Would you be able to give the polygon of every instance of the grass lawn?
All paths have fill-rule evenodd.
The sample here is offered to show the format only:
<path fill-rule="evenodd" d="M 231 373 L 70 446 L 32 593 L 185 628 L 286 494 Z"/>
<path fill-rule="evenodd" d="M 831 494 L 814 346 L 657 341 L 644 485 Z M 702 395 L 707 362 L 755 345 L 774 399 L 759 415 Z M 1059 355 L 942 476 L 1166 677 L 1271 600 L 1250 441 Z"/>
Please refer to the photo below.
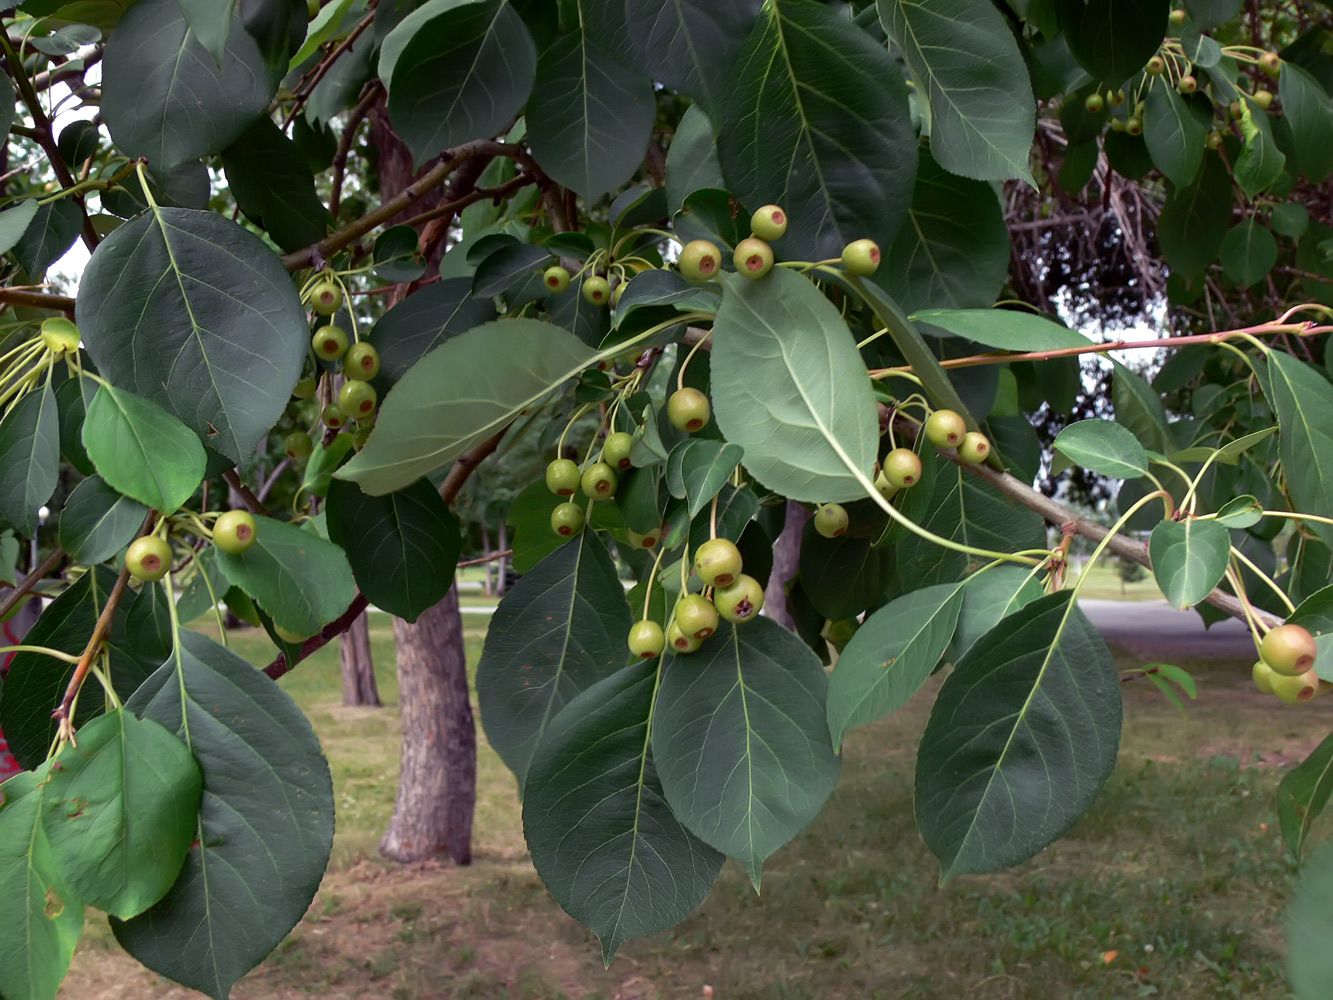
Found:
<path fill-rule="evenodd" d="M 391 629 L 385 616 L 374 617 L 371 634 L 386 710 L 342 708 L 336 648 L 323 651 L 280 682 L 312 718 L 332 762 L 339 816 L 332 866 L 304 923 L 232 993 L 236 1000 L 303 997 L 426 1000 L 437 998 L 696 998 L 710 984 L 718 1000 L 800 1000 L 810 998 L 1109 1000 L 1134 997 L 1284 999 L 1281 916 L 1294 877 L 1278 836 L 1273 794 L 1282 771 L 1300 759 L 1333 727 L 1333 698 L 1290 709 L 1249 690 L 1249 662 L 1186 661 L 1200 682 L 1200 696 L 1184 717 L 1145 683 L 1126 684 L 1126 725 L 1119 765 L 1097 805 L 1069 836 L 1016 870 L 938 885 L 938 867 L 913 827 L 912 781 L 915 747 L 938 683 L 934 681 L 900 712 L 848 739 L 841 783 L 817 822 L 766 865 L 762 896 L 754 894 L 739 867 L 729 862 L 704 907 L 671 932 L 626 945 L 607 971 L 596 942 L 549 898 L 526 859 L 513 780 L 481 738 L 475 863 L 467 870 L 436 862 L 402 869 L 378 859 L 375 846 L 392 807 L 399 760 Z M 62 997 L 182 999 L 194 995 L 150 974 L 120 952 L 103 923 L 93 915 Z M 258 662 L 269 659 L 268 641 L 252 631 L 232 635 L 234 648 Z M 469 661 L 475 664 L 488 618 L 466 616 Z"/>
<path fill-rule="evenodd" d="M 1162 594 L 1152 577 L 1151 573 L 1146 573 L 1142 579 L 1129 583 L 1122 583 L 1113 560 L 1099 560 L 1093 567 L 1089 578 L 1080 591 L 1080 597 L 1100 599 L 1134 601 L 1162 599 Z M 1069 583 L 1075 582 L 1079 578 L 1075 577 Z"/>

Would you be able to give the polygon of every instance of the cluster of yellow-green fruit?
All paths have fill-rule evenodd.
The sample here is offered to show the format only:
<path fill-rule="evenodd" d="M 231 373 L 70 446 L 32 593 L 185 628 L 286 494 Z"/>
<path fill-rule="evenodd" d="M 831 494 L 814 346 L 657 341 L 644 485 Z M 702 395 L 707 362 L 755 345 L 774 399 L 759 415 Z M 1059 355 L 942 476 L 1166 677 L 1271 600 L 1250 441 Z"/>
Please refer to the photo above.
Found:
<path fill-rule="evenodd" d="M 1307 629 L 1297 624 L 1285 624 L 1270 629 L 1261 640 L 1259 648 L 1260 659 L 1253 664 L 1252 678 L 1256 686 L 1263 694 L 1270 694 L 1287 704 L 1300 704 L 1333 691 L 1333 685 L 1320 679 L 1314 668 L 1318 650 L 1314 637 Z"/>
<path fill-rule="evenodd" d="M 378 403 L 377 392 L 369 382 L 380 372 L 380 358 L 377 350 L 363 339 L 352 344 L 346 331 L 330 323 L 317 328 L 312 335 L 311 350 L 316 358 L 331 363 L 340 362 L 344 383 L 338 391 L 336 399 L 321 410 L 319 420 L 328 430 L 341 430 L 352 420 L 362 422 L 352 441 L 359 449 L 368 437 L 371 429 L 368 423 L 375 413 Z M 308 292 L 310 309 L 319 316 L 332 316 L 343 306 L 343 291 L 336 281 L 324 277 L 312 285 Z M 287 436 L 284 444 L 287 455 L 294 459 L 304 459 L 313 452 L 313 438 L 309 432 L 295 431 Z M 310 398 L 317 391 L 317 376 L 305 376 L 297 382 L 293 395 L 298 400 Z"/>
<path fill-rule="evenodd" d="M 167 575 L 173 563 L 173 550 L 167 536 L 179 522 L 192 525 L 191 529 L 195 534 L 205 533 L 218 548 L 225 552 L 238 555 L 250 549 L 257 541 L 259 529 L 255 517 L 246 510 L 231 510 L 217 514 L 210 532 L 202 522 L 215 516 L 210 514 L 163 519 L 155 531 L 134 540 L 128 547 L 125 554 L 125 568 L 133 578 L 145 583 L 158 581 Z"/>

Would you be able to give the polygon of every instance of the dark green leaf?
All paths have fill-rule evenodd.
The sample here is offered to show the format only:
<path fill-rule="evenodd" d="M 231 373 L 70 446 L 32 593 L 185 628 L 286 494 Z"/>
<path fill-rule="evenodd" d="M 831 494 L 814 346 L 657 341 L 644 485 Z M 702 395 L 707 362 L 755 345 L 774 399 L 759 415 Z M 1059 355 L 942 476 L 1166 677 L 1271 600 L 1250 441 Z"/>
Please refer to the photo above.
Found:
<path fill-rule="evenodd" d="M 1269 402 L 1280 421 L 1279 453 L 1291 500 L 1297 510 L 1326 518 L 1333 517 L 1333 388 L 1321 374 L 1305 363 L 1279 350 L 1268 354 Z M 1333 545 L 1333 526 L 1319 522 L 1309 522 L 1309 527 L 1328 545 Z"/>
<path fill-rule="evenodd" d="M 747 470 L 764 486 L 797 501 L 826 502 L 865 498 L 873 489 L 869 476 L 877 455 L 878 423 L 870 383 L 852 337 L 837 309 L 808 280 L 785 269 L 776 269 L 760 282 L 733 275 L 723 276 L 725 295 L 714 326 L 714 346 L 710 359 L 712 395 L 717 424 L 728 441 L 743 447 Z"/>
<path fill-rule="evenodd" d="M 190 161 L 179 165 L 164 173 L 160 180 L 150 169 L 148 173 L 148 187 L 159 206 L 201 210 L 207 208 L 211 192 L 211 176 L 207 167 L 199 161 Z M 101 194 L 102 209 L 123 218 L 130 218 L 148 210 L 149 206 L 137 176 Z"/>
<path fill-rule="evenodd" d="M 897 599 L 867 618 L 844 649 L 830 677 L 827 710 L 828 723 L 835 747 L 840 747 L 847 730 L 881 719 L 906 703 L 938 665 L 952 639 L 963 600 L 964 588 L 956 583 L 918 590 Z"/>
<path fill-rule="evenodd" d="M 1244 529 L 1262 521 L 1263 507 L 1254 496 L 1244 495 L 1233 499 L 1220 508 L 1216 518 L 1217 522 L 1229 529 Z"/>
<path fill-rule="evenodd" d="M 1163 256 L 1172 269 L 1191 279 L 1197 277 L 1215 258 L 1230 226 L 1233 200 L 1231 176 L 1220 155 L 1206 155 L 1202 169 L 1189 187 L 1170 189 L 1158 223 L 1158 236 Z"/>
<path fill-rule="evenodd" d="M 314 19 L 310 21 L 304 40 L 298 50 L 291 58 L 287 67 L 289 72 L 294 71 L 314 55 L 324 43 L 338 36 L 340 27 L 349 11 L 357 0 L 333 0 L 322 6 Z"/>
<path fill-rule="evenodd" d="M 1281 101 L 1284 115 L 1291 126 L 1300 170 L 1314 184 L 1322 183 L 1333 171 L 1333 102 L 1321 83 L 1304 68 L 1291 62 L 1284 62 L 1279 80 Z"/>
<path fill-rule="evenodd" d="M 1243 5 L 1243 0 L 1183 0 L 1183 4 L 1195 26 L 1203 31 L 1229 21 L 1237 15 Z"/>
<path fill-rule="evenodd" d="M 1233 172 L 1236 183 L 1251 200 L 1276 183 L 1282 175 L 1286 164 L 1285 154 L 1278 148 L 1267 113 L 1252 107 L 1248 99 L 1241 99 L 1240 129 L 1244 139 L 1244 145 L 1234 164 Z"/>
<path fill-rule="evenodd" d="M 369 497 L 352 483 L 332 482 L 328 491 L 327 520 L 330 539 L 345 549 L 358 586 L 374 605 L 408 621 L 415 621 L 421 613 L 439 603 L 452 585 L 461 543 L 458 521 L 434 487 L 422 479 L 408 488 L 378 497 Z"/>
<path fill-rule="evenodd" d="M 203 800 L 198 815 L 194 846 L 180 875 L 165 897 L 145 913 L 125 923 L 112 919 L 112 928 L 122 948 L 150 969 L 219 1000 L 225 1000 L 233 984 L 267 955 L 303 918 L 325 872 L 333 841 L 334 807 L 331 775 L 310 724 L 288 695 L 247 662 L 200 634 L 183 630 L 178 649 L 125 706 L 176 733 L 196 760 L 203 775 Z"/>
<path fill-rule="evenodd" d="M 231 30 L 227 35 L 221 67 L 191 29 L 176 0 L 140 0 L 127 11 L 106 45 L 103 60 L 102 112 L 114 142 L 129 157 L 145 157 L 160 171 L 223 149 L 241 136 L 267 109 L 279 81 L 266 65 L 263 53 L 248 30 Z"/>
<path fill-rule="evenodd" d="M 1228 278 L 1245 287 L 1253 285 L 1265 278 L 1277 262 L 1278 246 L 1272 233 L 1260 223 L 1255 215 L 1231 228 L 1220 247 L 1220 261 Z"/>
<path fill-rule="evenodd" d="M 409 296 L 382 316 L 371 330 L 369 338 L 380 353 L 381 371 L 375 383 L 382 394 L 414 364 L 447 339 L 470 330 L 495 318 L 496 310 L 492 300 L 475 298 L 471 293 L 472 281 L 468 278 L 447 278 L 423 288 Z"/>
<path fill-rule="evenodd" d="M 503 294 L 523 282 L 535 271 L 553 262 L 551 255 L 545 248 L 521 243 L 514 243 L 501 247 L 488 255 L 478 264 L 474 277 L 472 291 L 475 296 L 486 298 Z"/>
<path fill-rule="evenodd" d="M 78 485 L 67 499 L 60 518 L 59 531 L 60 544 L 75 561 L 88 565 L 105 561 L 131 542 L 145 521 L 149 508 L 113 490 L 98 476 L 91 476 Z"/>
<path fill-rule="evenodd" d="M 1115 86 L 1142 69 L 1150 57 L 1156 53 L 1165 35 L 1170 0 L 1086 0 L 1060 0 L 1059 9 L 1065 39 L 1071 52 L 1093 77 Z"/>
<path fill-rule="evenodd" d="M 1206 148 L 1205 141 L 1210 121 L 1195 115 L 1177 88 L 1163 84 L 1151 88 L 1146 97 L 1146 107 L 1143 119 L 1143 137 L 1154 164 L 1176 187 L 1184 187 L 1193 182 L 1201 167 Z"/>
<path fill-rule="evenodd" d="M 176 0 L 193 35 L 213 57 L 216 64 L 221 68 L 224 63 L 228 38 L 232 27 L 232 14 L 237 0 Z"/>
<path fill-rule="evenodd" d="M 49 500 L 55 490 L 59 468 L 59 433 L 55 395 L 46 381 L 20 398 L 0 423 L 0 514 L 23 534 L 33 537 L 38 524 L 39 508 Z"/>
<path fill-rule="evenodd" d="M 688 514 L 692 520 L 719 491 L 743 458 L 743 448 L 734 444 L 694 438 L 690 438 L 675 447 L 668 458 L 666 475 L 668 487 L 674 497 L 688 500 Z"/>
<path fill-rule="evenodd" d="M 833 539 L 822 538 L 808 522 L 803 531 L 799 560 L 801 579 L 807 598 L 822 616 L 832 621 L 848 620 L 881 603 L 895 587 L 895 551 L 889 547 L 876 547 L 873 539 L 848 532 Z"/>
<path fill-rule="evenodd" d="M 1032 179 L 1028 161 L 1033 139 L 1036 109 L 1026 64 L 1004 18 L 989 0 L 878 0 L 879 15 L 886 31 L 901 51 L 929 105 L 931 151 L 936 161 L 951 173 L 980 180 Z"/>
<path fill-rule="evenodd" d="M 247 217 L 266 232 L 285 251 L 292 252 L 321 240 L 326 234 L 329 215 L 316 193 L 313 174 L 295 143 L 267 118 L 261 118 L 253 127 L 222 151 L 222 162 L 232 194 Z"/>
<path fill-rule="evenodd" d="M 90 121 L 79 120 L 72 123 L 61 130 L 57 143 L 61 157 L 71 168 L 77 168 L 96 153 L 100 142 L 100 133 L 97 125 Z"/>
<path fill-rule="evenodd" d="M 40 280 L 50 266 L 68 251 L 80 233 L 83 220 L 83 211 L 72 198 L 64 198 L 38 207 L 34 216 L 13 246 L 13 253 L 16 260 L 33 281 Z"/>
<path fill-rule="evenodd" d="M 1286 914 L 1287 942 L 1286 974 L 1294 1000 L 1321 1000 L 1328 995 L 1329 985 L 1333 980 L 1333 951 L 1326 945 L 1333 930 L 1333 847 L 1326 846 L 1305 866 Z"/>
<path fill-rule="evenodd" d="M 185 425 L 154 403 L 108 385 L 101 385 L 94 396 L 83 425 L 83 446 L 104 480 L 117 491 L 164 514 L 173 512 L 190 498 L 204 477 L 207 458 L 198 437 Z"/>
<path fill-rule="evenodd" d="M 386 230 L 377 238 L 374 246 L 373 257 L 376 264 L 374 271 L 375 276 L 384 280 L 398 283 L 414 281 L 424 275 L 427 266 L 419 257 L 419 234 L 410 226 L 399 225 Z"/>
<path fill-rule="evenodd" d="M 549 725 L 529 772 L 523 806 L 524 829 L 536 870 L 562 907 L 601 938 L 607 963 L 624 941 L 669 929 L 702 903 L 721 868 L 724 857 L 695 838 L 673 814 L 664 797 L 649 748 L 648 734 L 659 666 L 657 662 L 633 664 L 599 682 L 571 700 Z"/>
<path fill-rule="evenodd" d="M 1020 566 L 1008 565 L 993 568 L 973 575 L 965 583 L 951 658 L 955 662 L 961 660 L 981 638 L 1006 617 L 1045 595 L 1042 586 L 1029 570 Z"/>
<path fill-rule="evenodd" d="M 1165 410 L 1160 395 L 1147 384 L 1142 377 L 1118 362 L 1113 362 L 1114 376 L 1112 391 L 1116 422 L 1129 429 L 1142 445 L 1147 449 L 1164 453 L 1169 451 Z"/>
<path fill-rule="evenodd" d="M 927 332 L 932 336 L 951 335 L 988 347 L 1004 351 L 1029 352 L 1085 347 L 1092 343 L 1087 337 L 1041 315 L 1016 310 L 981 308 L 977 309 L 947 309 L 918 311 L 911 316 L 913 322 L 929 328 Z"/>
<path fill-rule="evenodd" d="M 1188 517 L 1181 521 L 1163 520 L 1151 531 L 1149 553 L 1156 582 L 1169 602 L 1181 610 L 1199 603 L 1219 584 L 1229 565 L 1230 535 L 1226 527 L 1214 520 L 1201 520 Z"/>
<path fill-rule="evenodd" d="M 1314 825 L 1323 813 L 1333 792 L 1333 736 L 1329 736 L 1298 766 L 1284 775 L 1277 791 L 1277 803 L 1282 834 L 1289 850 L 1298 858 L 1302 856 L 1306 843 Z"/>
<path fill-rule="evenodd" d="M 352 434 L 344 432 L 336 435 L 326 448 L 321 439 L 315 442 L 314 449 L 306 463 L 299 493 L 323 497 L 327 495 L 332 479 L 333 472 L 338 468 L 354 446 Z"/>
<path fill-rule="evenodd" d="M 758 887 L 763 861 L 808 825 L 818 813 L 838 780 L 839 759 L 832 751 L 826 715 L 827 676 L 818 659 L 797 636 L 764 617 L 741 626 L 726 624 L 694 654 L 670 656 L 665 662 L 652 729 L 652 756 L 673 814 L 705 843 L 740 861 Z"/>
<path fill-rule="evenodd" d="M 1070 424 L 1061 431 L 1055 441 L 1054 446 L 1073 462 L 1101 475 L 1125 479 L 1136 478 L 1148 474 L 1148 459 L 1145 450 L 1133 433 L 1119 424 L 1103 419 L 1087 419 Z"/>
<path fill-rule="evenodd" d="M 39 210 L 38 199 L 30 198 L 18 202 L 0 214 L 0 253 L 8 252 L 15 247 L 28 229 Z"/>
<path fill-rule="evenodd" d="M 227 219 L 209 212 L 163 209 L 126 223 L 103 241 L 89 263 L 79 289 L 76 315 L 86 346 L 100 373 L 112 382 L 162 406 L 196 432 L 210 446 L 244 467 L 287 405 L 309 349 L 309 328 L 297 293 L 284 267 L 259 238 Z"/>
<path fill-rule="evenodd" d="M 919 828 L 930 849 L 941 859 L 944 880 L 960 874 L 994 871 L 1024 861 L 1067 832 L 1089 808 L 1114 767 L 1119 744 L 1122 711 L 1120 685 L 1112 657 L 1099 634 L 1065 591 L 1039 600 L 1006 617 L 961 659 L 941 688 L 920 745 L 916 771 L 915 808 Z"/>
<path fill-rule="evenodd" d="M 681 207 L 689 194 L 700 189 L 719 189 L 725 187 L 720 166 L 711 122 L 700 105 L 691 105 L 681 118 L 667 153 L 665 178 L 668 206 L 673 212 Z"/>
<path fill-rule="evenodd" d="M 838 256 L 847 243 L 866 236 L 886 245 L 906 217 L 916 167 L 915 142 L 902 75 L 885 49 L 828 6 L 808 0 L 772 0 L 737 59 L 724 108 L 717 117 L 720 161 L 729 186 L 742 202 L 756 207 L 771 201 L 782 205 L 790 218 L 790 230 L 778 246 L 785 256 L 813 260 Z"/>
<path fill-rule="evenodd" d="M 516 775 L 521 790 L 536 758 L 538 745 L 552 720 L 576 695 L 606 677 L 630 658 L 625 639 L 633 620 L 615 567 L 596 533 L 587 529 L 542 560 L 510 589 L 492 617 L 477 671 L 477 694 L 483 722 L 490 744 Z"/>

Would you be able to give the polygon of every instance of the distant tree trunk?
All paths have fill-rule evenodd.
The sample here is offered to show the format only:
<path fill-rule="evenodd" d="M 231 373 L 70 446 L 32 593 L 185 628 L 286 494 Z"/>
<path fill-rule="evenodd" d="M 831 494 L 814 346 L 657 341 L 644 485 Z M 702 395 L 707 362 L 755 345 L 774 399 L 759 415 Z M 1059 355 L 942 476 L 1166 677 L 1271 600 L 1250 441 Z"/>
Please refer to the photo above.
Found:
<path fill-rule="evenodd" d="M 382 707 L 382 702 L 378 692 L 369 635 L 367 614 L 363 613 L 352 623 L 352 627 L 340 637 L 340 649 L 344 704 L 348 706 L 363 706 Z"/>
<path fill-rule="evenodd" d="M 484 580 L 484 594 L 488 597 L 493 596 L 494 590 L 492 576 L 493 565 L 487 561 L 483 564 Z M 490 543 L 490 537 L 489 526 L 484 518 L 481 522 L 481 529 L 483 557 L 489 557 L 492 551 Z"/>
<path fill-rule="evenodd" d="M 506 579 L 509 562 L 509 557 L 503 555 L 497 562 L 497 594 L 502 597 L 506 592 Z M 507 533 L 507 520 L 502 516 L 499 525 L 498 551 L 505 552 L 510 548 Z"/>
<path fill-rule="evenodd" d="M 765 604 L 763 613 L 789 630 L 794 629 L 794 621 L 788 606 L 786 585 L 798 573 L 802 530 L 811 515 L 805 507 L 792 501 L 787 501 L 784 529 L 775 543 L 773 565 L 765 593 Z"/>
<path fill-rule="evenodd" d="M 460 866 L 471 862 L 471 836 L 476 793 L 476 735 L 469 695 L 458 594 L 455 586 L 442 602 L 423 613 L 415 624 L 394 619 L 403 736 L 401 773 L 394 813 L 379 848 L 383 855 L 401 862 L 423 861 L 447 852 Z"/>

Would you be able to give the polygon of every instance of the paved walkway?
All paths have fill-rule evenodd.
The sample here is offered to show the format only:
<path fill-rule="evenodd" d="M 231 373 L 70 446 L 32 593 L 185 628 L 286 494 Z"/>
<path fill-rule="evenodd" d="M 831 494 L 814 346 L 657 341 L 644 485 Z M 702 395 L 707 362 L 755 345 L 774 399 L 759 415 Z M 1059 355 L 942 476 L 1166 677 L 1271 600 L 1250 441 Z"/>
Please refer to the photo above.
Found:
<path fill-rule="evenodd" d="M 1192 610 L 1178 611 L 1164 601 L 1125 602 L 1100 599 L 1083 599 L 1079 605 L 1109 642 L 1152 657 L 1187 656 L 1229 658 L 1254 658 L 1254 646 L 1245 623 L 1233 619 L 1217 623 L 1206 630 L 1199 614 Z"/>

